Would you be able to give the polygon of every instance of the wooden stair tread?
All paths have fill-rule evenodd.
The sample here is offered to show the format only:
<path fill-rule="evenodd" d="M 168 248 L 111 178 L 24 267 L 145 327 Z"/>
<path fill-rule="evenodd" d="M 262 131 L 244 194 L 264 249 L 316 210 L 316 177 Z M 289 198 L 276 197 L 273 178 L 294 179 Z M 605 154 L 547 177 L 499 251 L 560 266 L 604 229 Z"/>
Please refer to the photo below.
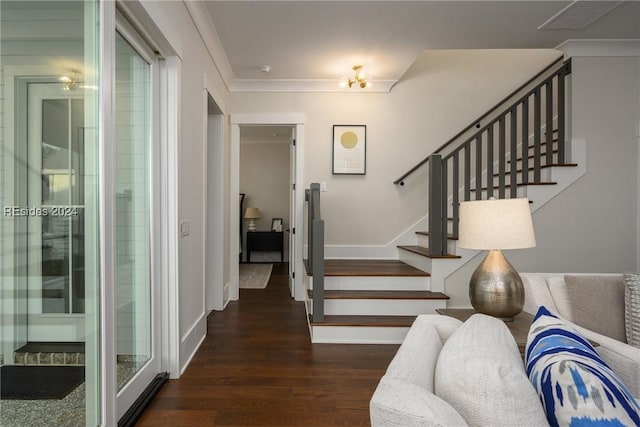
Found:
<path fill-rule="evenodd" d="M 425 290 L 421 291 L 411 290 L 408 291 L 404 290 L 400 291 L 386 290 L 381 291 L 361 290 L 325 290 L 323 294 L 325 300 L 330 299 L 374 299 L 378 300 L 382 299 L 389 300 L 446 300 L 451 299 L 443 293 Z M 313 298 L 313 290 L 307 290 L 309 299 Z"/>
<path fill-rule="evenodd" d="M 325 277 L 355 276 L 372 277 L 380 276 L 383 277 L 430 277 L 429 273 L 416 268 L 398 260 L 377 260 L 355 259 L 325 259 Z M 307 271 L 307 275 L 312 275 L 309 267 L 308 260 L 304 260 L 305 267 Z"/>
<path fill-rule="evenodd" d="M 334 326 L 357 327 L 410 327 L 418 316 L 386 316 L 364 315 L 324 315 L 324 322 L 314 322 L 312 319 L 312 315 L 309 315 L 309 321 L 312 326 Z"/>
<path fill-rule="evenodd" d="M 410 245 L 402 245 L 397 247 L 429 258 L 448 259 L 458 259 L 462 257 L 458 255 L 449 254 L 441 255 L 433 255 L 428 248 L 420 246 Z"/>
<path fill-rule="evenodd" d="M 549 181 L 549 182 L 548 182 L 541 181 L 537 182 L 517 183 L 516 186 L 519 187 L 533 185 L 538 186 L 553 185 L 557 185 L 557 182 L 553 182 Z M 505 182 L 505 188 L 510 188 L 512 184 L 506 184 Z M 474 192 L 478 191 L 474 188 L 473 188 L 468 191 L 472 192 Z M 483 191 L 487 190 L 487 187 L 483 187 L 482 186 L 481 191 Z M 495 189 L 499 188 L 499 185 L 496 185 L 491 188 Z"/>
<path fill-rule="evenodd" d="M 427 236 L 429 236 L 429 232 L 427 231 L 416 231 L 415 234 Z M 447 238 L 451 240 L 458 240 L 458 236 L 455 236 L 451 234 L 447 234 Z"/>

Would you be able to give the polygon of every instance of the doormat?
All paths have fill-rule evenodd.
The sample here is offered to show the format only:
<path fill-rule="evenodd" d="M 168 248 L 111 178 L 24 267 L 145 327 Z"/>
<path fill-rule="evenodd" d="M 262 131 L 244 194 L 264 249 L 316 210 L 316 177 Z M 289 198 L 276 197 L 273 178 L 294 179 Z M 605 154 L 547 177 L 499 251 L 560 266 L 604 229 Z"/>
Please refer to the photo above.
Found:
<path fill-rule="evenodd" d="M 0 368 L 0 399 L 9 400 L 60 400 L 85 381 L 84 366 L 39 366 L 7 365 Z"/>
<path fill-rule="evenodd" d="M 270 278 L 273 265 L 271 264 L 239 264 L 239 287 L 243 289 L 265 289 Z"/>

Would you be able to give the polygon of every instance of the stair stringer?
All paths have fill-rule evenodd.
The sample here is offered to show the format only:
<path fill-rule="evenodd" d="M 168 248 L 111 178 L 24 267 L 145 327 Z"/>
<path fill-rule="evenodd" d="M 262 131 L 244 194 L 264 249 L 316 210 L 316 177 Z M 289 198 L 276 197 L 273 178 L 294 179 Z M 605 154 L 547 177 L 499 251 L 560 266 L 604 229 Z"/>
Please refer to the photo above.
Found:
<path fill-rule="evenodd" d="M 558 184 L 547 186 L 525 186 L 522 197 L 526 197 L 533 201 L 531 208 L 532 213 L 543 207 L 548 202 L 559 195 L 566 189 L 586 174 L 587 167 L 586 139 L 573 139 L 571 143 L 571 154 L 572 162 L 577 163 L 577 167 L 550 167 L 550 178 Z M 447 293 L 445 287 L 445 281 L 448 277 L 466 264 L 481 251 L 458 248 L 458 242 L 454 241 L 456 252 L 461 258 L 457 259 L 450 259 L 428 258 L 405 251 L 399 249 L 399 259 L 419 269 L 430 272 L 431 276 L 430 286 L 432 291 Z"/>

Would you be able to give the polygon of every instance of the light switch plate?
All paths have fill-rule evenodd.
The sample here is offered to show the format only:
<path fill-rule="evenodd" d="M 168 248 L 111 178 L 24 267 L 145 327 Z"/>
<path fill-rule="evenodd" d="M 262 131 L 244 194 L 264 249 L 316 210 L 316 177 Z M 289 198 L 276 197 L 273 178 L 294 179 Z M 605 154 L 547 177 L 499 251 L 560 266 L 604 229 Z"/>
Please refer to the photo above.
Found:
<path fill-rule="evenodd" d="M 180 233 L 181 237 L 184 237 L 189 235 L 190 233 L 190 221 L 188 220 L 182 220 L 180 224 Z"/>

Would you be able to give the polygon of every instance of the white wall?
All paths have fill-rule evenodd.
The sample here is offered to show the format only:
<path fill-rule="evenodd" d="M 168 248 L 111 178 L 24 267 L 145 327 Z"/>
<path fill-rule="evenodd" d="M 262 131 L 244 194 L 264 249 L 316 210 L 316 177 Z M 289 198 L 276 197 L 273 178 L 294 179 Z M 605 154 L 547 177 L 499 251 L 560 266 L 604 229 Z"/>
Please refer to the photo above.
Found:
<path fill-rule="evenodd" d="M 206 143 L 205 138 L 207 114 L 206 87 L 212 94 L 216 103 L 225 114 L 227 91 L 208 53 L 184 3 L 176 1 L 143 1 L 145 8 L 178 55 L 181 63 L 179 111 L 179 169 L 178 186 L 179 208 L 178 215 L 180 221 L 190 220 L 190 234 L 179 239 L 179 320 L 180 346 L 180 368 L 184 370 L 206 333 L 205 285 L 204 281 L 205 215 Z M 228 126 L 225 119 L 225 146 L 228 146 Z M 230 273 L 225 272 L 225 280 Z M 227 260 L 230 254 L 224 253 Z"/>
<path fill-rule="evenodd" d="M 271 218 L 283 218 L 283 231 L 289 228 L 290 164 L 290 147 L 287 139 L 284 143 L 275 143 L 263 140 L 259 141 L 253 139 L 249 140 L 241 138 L 240 149 L 240 192 L 245 194 L 244 208 L 252 206 L 260 209 L 261 217 L 256 223 L 257 231 L 267 231 L 271 229 Z M 243 220 L 243 248 L 246 248 L 246 232 L 249 220 Z M 284 259 L 288 259 L 288 236 L 285 232 L 284 239 Z M 242 255 L 246 261 L 246 250 Z"/>
<path fill-rule="evenodd" d="M 537 246 L 531 249 L 507 251 L 505 255 L 519 272 L 613 272 L 636 271 L 637 254 L 638 180 L 638 128 L 640 121 L 640 61 L 638 57 L 577 57 L 572 59 L 572 132 L 574 138 L 587 140 L 587 172 L 583 177 L 533 215 Z M 449 306 L 468 306 L 468 279 L 483 257 L 483 253 L 453 275 L 446 282 L 447 293 L 454 297 Z"/>
<path fill-rule="evenodd" d="M 231 113 L 297 111 L 306 114 L 305 182 L 328 181 L 328 192 L 323 194 L 322 207 L 327 229 L 327 245 L 384 245 L 426 213 L 426 171 L 421 171 L 403 187 L 393 186 L 392 181 L 557 56 L 554 51 L 439 51 L 424 53 L 389 94 L 345 93 L 314 94 L 294 93 L 249 94 L 231 93 L 230 108 Z M 573 59 L 572 92 L 573 137 L 587 140 L 587 175 L 534 215 L 538 244 L 536 249 L 508 252 L 507 256 L 519 271 L 622 271 L 636 269 L 637 187 L 637 133 L 639 118 L 639 67 L 637 58 L 597 58 L 582 57 Z M 333 124 L 367 124 L 367 176 L 331 176 L 331 130 Z M 446 281 L 447 291 L 452 297 L 451 306 L 468 306 L 467 286 L 469 277 L 482 258 L 478 257 Z"/>
<path fill-rule="evenodd" d="M 402 187 L 394 185 L 393 181 L 524 82 L 559 56 L 559 52 L 547 50 L 524 51 L 431 51 L 423 54 L 390 93 L 367 93 L 356 88 L 347 93 L 231 93 L 229 107 L 231 113 L 274 112 L 298 112 L 306 114 L 304 175 L 306 188 L 311 182 L 327 181 L 328 191 L 322 194 L 322 212 L 326 225 L 326 241 L 328 245 L 384 245 L 427 213 L 426 170 L 422 170 Z M 363 124 L 367 126 L 367 174 L 363 176 L 331 175 L 332 129 L 333 124 Z"/>

